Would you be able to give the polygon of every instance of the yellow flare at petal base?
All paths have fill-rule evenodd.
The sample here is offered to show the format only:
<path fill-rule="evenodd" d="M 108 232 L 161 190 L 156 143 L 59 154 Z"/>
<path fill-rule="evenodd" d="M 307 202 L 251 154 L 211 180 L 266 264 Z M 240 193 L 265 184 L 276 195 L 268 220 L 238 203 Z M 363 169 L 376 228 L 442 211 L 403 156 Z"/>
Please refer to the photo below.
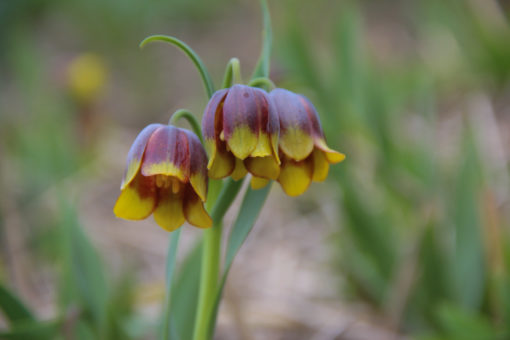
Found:
<path fill-rule="evenodd" d="M 247 125 L 242 125 L 237 127 L 233 130 L 232 135 L 227 139 L 227 144 L 233 154 L 238 158 L 243 160 L 247 157 L 254 151 L 257 146 L 258 142 L 258 137 Z"/>
<path fill-rule="evenodd" d="M 280 173 L 280 167 L 276 161 L 273 156 L 267 156 L 265 157 L 252 157 L 248 158 L 244 161 L 245 165 L 249 172 L 258 177 L 276 180 Z"/>
<path fill-rule="evenodd" d="M 237 158 L 235 160 L 235 166 L 234 170 L 231 175 L 232 179 L 237 180 L 235 181 L 242 179 L 247 173 L 246 167 L 244 165 L 243 161 Z"/>
<path fill-rule="evenodd" d="M 329 170 L 329 163 L 326 158 L 325 153 L 324 151 L 315 148 L 311 156 L 313 160 L 313 175 L 312 180 L 316 182 L 321 182 L 325 180 L 327 178 Z"/>
<path fill-rule="evenodd" d="M 268 179 L 253 176 L 250 183 L 253 190 L 258 190 L 263 188 L 268 184 L 270 180 Z"/>
<path fill-rule="evenodd" d="M 183 205 L 181 196 L 171 193 L 171 191 L 161 191 L 158 204 L 154 212 L 154 218 L 157 224 L 167 231 L 173 231 L 180 227 L 185 221 L 185 218 L 183 212 Z"/>
<path fill-rule="evenodd" d="M 312 137 L 305 131 L 304 131 L 298 127 L 289 127 L 281 132 L 279 144 L 282 151 L 290 158 L 296 161 L 300 161 L 304 159 L 309 156 L 313 149 L 314 145 Z"/>
<path fill-rule="evenodd" d="M 184 204 L 184 215 L 187 221 L 192 225 L 196 227 L 203 228 L 208 228 L 212 226 L 212 220 L 206 211 L 202 202 L 197 196 L 188 198 Z"/>
<path fill-rule="evenodd" d="M 156 203 L 156 199 L 154 193 L 150 191 L 150 188 L 141 188 L 141 174 L 132 181 L 130 185 L 121 190 L 121 192 L 115 204 L 113 211 L 115 215 L 120 218 L 132 220 L 141 220 L 147 218 L 152 212 Z"/>
<path fill-rule="evenodd" d="M 308 188 L 310 184 L 312 179 L 313 169 L 313 163 L 307 160 L 300 162 L 287 161 L 282 167 L 278 181 L 283 189 L 287 195 L 292 196 L 298 196 L 304 193 Z"/>

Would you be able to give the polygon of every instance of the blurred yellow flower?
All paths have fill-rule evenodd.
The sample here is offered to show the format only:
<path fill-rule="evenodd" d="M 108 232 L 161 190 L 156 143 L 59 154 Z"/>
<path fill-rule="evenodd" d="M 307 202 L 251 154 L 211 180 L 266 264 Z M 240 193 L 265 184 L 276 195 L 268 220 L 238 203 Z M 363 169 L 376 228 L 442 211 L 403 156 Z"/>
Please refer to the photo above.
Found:
<path fill-rule="evenodd" d="M 90 102 L 97 98 L 104 86 L 106 81 L 107 73 L 106 67 L 101 57 L 95 54 L 89 53 L 85 53 L 78 56 L 72 60 L 68 68 L 68 86 L 73 97 L 78 101 L 86 103 Z"/>

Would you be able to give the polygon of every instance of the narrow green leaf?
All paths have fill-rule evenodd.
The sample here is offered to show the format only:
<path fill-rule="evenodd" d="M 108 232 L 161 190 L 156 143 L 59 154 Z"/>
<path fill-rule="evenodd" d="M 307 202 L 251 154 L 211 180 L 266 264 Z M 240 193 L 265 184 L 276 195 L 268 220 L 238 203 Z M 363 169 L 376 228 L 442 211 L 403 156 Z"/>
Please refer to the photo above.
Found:
<path fill-rule="evenodd" d="M 73 207 L 62 199 L 60 201 L 63 219 L 61 229 L 64 245 L 63 259 L 64 263 L 64 272 L 61 284 L 61 291 L 64 295 L 64 308 L 70 304 L 79 303 L 92 317 L 93 329 L 101 333 L 105 324 L 107 313 L 107 302 L 109 291 L 102 262 L 98 254 L 81 227 Z"/>
<path fill-rule="evenodd" d="M 271 184 L 269 184 L 264 188 L 259 190 L 255 190 L 248 188 L 239 211 L 238 215 L 231 231 L 227 245 L 225 264 L 225 270 L 224 275 L 226 275 L 236 255 L 252 228 L 263 206 L 271 188 Z"/>
<path fill-rule="evenodd" d="M 179 229 L 171 233 L 170 236 L 169 248 L 167 256 L 166 271 L 166 288 L 164 309 L 163 332 L 163 339 L 170 339 L 170 323 L 171 301 L 172 280 L 176 262 L 178 245 L 179 240 L 182 228 Z"/>
<path fill-rule="evenodd" d="M 0 332 L 0 339 L 9 340 L 51 340 L 55 339 L 58 333 L 59 329 L 59 322 L 44 322 L 30 321 L 28 322 L 23 322 L 19 324 L 7 331 Z"/>
<path fill-rule="evenodd" d="M 179 48 L 189 57 L 196 67 L 200 74 L 209 99 L 215 91 L 213 82 L 211 77 L 205 65 L 200 58 L 193 49 L 183 42 L 175 37 L 163 35 L 153 35 L 144 39 L 140 44 L 140 48 L 142 48 L 147 44 L 151 42 L 157 41 L 161 41 L 169 43 L 174 45 Z"/>
<path fill-rule="evenodd" d="M 243 183 L 243 180 L 235 181 L 232 178 L 227 179 L 222 187 L 215 204 L 211 212 L 211 216 L 214 222 L 222 221 L 225 214 L 228 209 L 234 200 Z"/>
<path fill-rule="evenodd" d="M 263 206 L 271 188 L 271 184 L 269 184 L 264 188 L 259 190 L 255 190 L 248 188 L 245 194 L 236 219 L 233 225 L 228 241 L 226 250 L 225 267 L 218 287 L 209 325 L 211 339 L 214 332 L 219 305 L 227 277 L 235 256 L 246 239 L 254 224 Z"/>
<path fill-rule="evenodd" d="M 270 64 L 270 60 L 272 40 L 272 35 L 271 20 L 268 7 L 266 0 L 260 0 L 263 17 L 262 44 L 262 48 L 260 56 L 256 66 L 253 73 L 252 78 L 269 77 Z"/>
<path fill-rule="evenodd" d="M 485 340 L 508 339 L 507 337 L 499 334 L 488 319 L 484 316 L 475 312 L 463 309 L 457 305 L 451 304 L 443 304 L 438 310 L 438 317 L 444 332 L 448 337 L 448 339 L 457 340 Z"/>
<path fill-rule="evenodd" d="M 11 323 L 26 320 L 36 321 L 35 320 L 31 312 L 15 294 L 9 290 L 2 284 L 0 284 L 0 307 L 6 317 Z"/>
<path fill-rule="evenodd" d="M 169 319 L 170 339 L 175 340 L 181 340 L 192 339 L 197 305 L 200 275 L 202 252 L 202 242 L 198 242 L 185 258 L 179 270 L 176 274 L 174 283 L 171 290 L 172 312 Z"/>
<path fill-rule="evenodd" d="M 482 237 L 480 202 L 480 187 L 481 165 L 478 158 L 477 151 L 471 136 L 465 136 L 464 162 L 460 165 L 457 177 L 456 190 L 451 200 L 456 234 L 455 239 L 455 258 L 454 263 L 457 288 L 456 292 L 460 303 L 463 307 L 480 308 L 483 302 L 483 296 L 487 279 Z"/>

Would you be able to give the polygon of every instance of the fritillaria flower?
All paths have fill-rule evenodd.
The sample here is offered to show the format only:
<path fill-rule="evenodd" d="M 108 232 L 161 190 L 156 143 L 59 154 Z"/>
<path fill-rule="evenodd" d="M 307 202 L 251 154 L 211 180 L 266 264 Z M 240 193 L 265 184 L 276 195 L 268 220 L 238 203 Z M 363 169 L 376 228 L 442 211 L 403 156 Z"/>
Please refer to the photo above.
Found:
<path fill-rule="evenodd" d="M 275 106 L 279 117 L 280 129 L 279 147 L 281 162 L 281 170 L 277 180 L 285 192 L 291 196 L 297 196 L 305 192 L 312 181 L 320 182 L 326 179 L 329 169 L 329 164 L 341 162 L 345 158 L 344 154 L 331 149 L 327 146 L 316 109 L 308 99 L 303 96 L 284 89 L 277 88 L 271 91 L 269 95 Z"/>
<path fill-rule="evenodd" d="M 243 85 L 235 85 L 230 88 L 217 91 L 212 97 L 204 111 L 202 127 L 206 145 L 210 153 L 210 159 L 207 167 L 209 176 L 215 180 L 229 176 L 236 180 L 243 178 L 248 171 L 256 178 L 262 179 L 263 184 L 266 180 L 278 178 L 280 171 L 280 163 L 277 146 L 279 131 L 279 121 L 273 104 L 264 90 Z"/>
<path fill-rule="evenodd" d="M 153 214 L 158 225 L 169 231 L 177 229 L 186 221 L 197 227 L 206 228 L 212 226 L 212 220 L 204 208 L 203 204 L 207 195 L 207 159 L 206 154 L 197 136 L 192 132 L 172 126 L 157 124 L 151 124 L 143 129 L 135 140 L 128 154 L 126 171 L 121 186 L 121 192 L 113 210 L 117 217 L 133 220 L 139 220 L 144 219 Z"/>

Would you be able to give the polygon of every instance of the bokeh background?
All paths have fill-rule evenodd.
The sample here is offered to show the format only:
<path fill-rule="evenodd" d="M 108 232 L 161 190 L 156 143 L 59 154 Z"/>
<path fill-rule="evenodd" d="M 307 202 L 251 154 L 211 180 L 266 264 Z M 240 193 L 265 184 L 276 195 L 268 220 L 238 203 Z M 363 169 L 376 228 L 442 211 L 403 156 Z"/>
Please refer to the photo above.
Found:
<path fill-rule="evenodd" d="M 307 95 L 318 109 L 329 145 L 348 154 L 345 162 L 332 167 L 328 181 L 314 185 L 300 198 L 288 198 L 275 184 L 259 219 L 236 260 L 227 283 L 216 334 L 216 339 L 430 339 L 510 339 L 509 147 L 510 143 L 510 2 L 492 0 L 422 0 L 338 1 L 270 0 L 274 37 L 271 77 L 276 84 Z M 257 1 L 147 0 L 2 0 L 0 6 L 0 301 L 9 301 L 10 292 L 19 297 L 30 311 L 5 311 L 0 319 L 1 333 L 7 339 L 156 339 L 162 303 L 168 235 L 150 219 L 140 222 L 117 220 L 112 213 L 129 147 L 139 131 L 150 122 L 165 123 L 173 111 L 185 107 L 200 116 L 207 100 L 197 72 L 180 51 L 165 44 L 153 44 L 140 51 L 137 44 L 149 34 L 169 34 L 184 40 L 201 55 L 219 86 L 225 65 L 231 57 L 239 57 L 245 80 L 251 73 L 261 48 L 261 16 Z M 197 276 L 180 274 L 175 305 L 183 325 L 193 314 Z M 186 254 L 192 252 L 201 232 L 185 225 L 179 255 L 180 268 L 198 265 Z M 183 327 L 184 340 L 190 338 L 191 327 Z"/>

